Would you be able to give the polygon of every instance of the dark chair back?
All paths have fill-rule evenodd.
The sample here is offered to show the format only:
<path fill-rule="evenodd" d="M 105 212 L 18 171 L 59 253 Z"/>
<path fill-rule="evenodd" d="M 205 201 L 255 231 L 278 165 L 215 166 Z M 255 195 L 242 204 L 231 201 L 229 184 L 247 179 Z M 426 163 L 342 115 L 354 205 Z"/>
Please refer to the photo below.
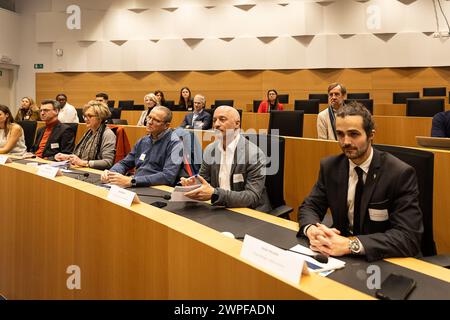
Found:
<path fill-rule="evenodd" d="M 372 115 L 373 115 L 373 99 L 349 99 L 345 100 L 345 103 L 349 103 L 351 101 L 355 101 L 362 104 L 363 105 L 367 108 Z"/>
<path fill-rule="evenodd" d="M 270 204 L 273 209 L 270 213 L 285 218 L 289 218 L 289 213 L 292 212 L 292 208 L 286 206 L 286 203 L 284 197 L 284 168 L 285 146 L 285 137 L 261 134 L 244 134 L 244 137 L 254 143 L 263 151 L 267 158 L 266 169 L 266 176 L 265 185 L 268 196 L 270 200 Z"/>
<path fill-rule="evenodd" d="M 145 110 L 145 106 L 143 105 L 135 105 L 137 104 L 133 105 L 133 110 L 141 111 Z"/>
<path fill-rule="evenodd" d="M 430 87 L 428 88 L 423 88 L 423 96 L 441 96 L 445 97 L 446 95 L 446 87 Z"/>
<path fill-rule="evenodd" d="M 349 100 L 360 99 L 370 99 L 370 94 L 368 93 L 348 93 L 347 95 L 347 99 Z"/>
<path fill-rule="evenodd" d="M 26 121 L 21 121 L 17 122 L 23 129 L 25 142 L 27 149 L 29 152 L 34 144 L 35 137 L 37 126 L 37 121 L 30 121 L 24 120 Z"/>
<path fill-rule="evenodd" d="M 173 100 L 165 100 L 164 106 L 172 110 L 173 107 L 174 109 L 175 103 Z"/>
<path fill-rule="evenodd" d="M 289 102 L 289 94 L 280 94 L 276 97 L 278 98 L 278 102 L 284 104 L 288 104 Z"/>
<path fill-rule="evenodd" d="M 269 134 L 272 129 L 278 129 L 281 136 L 288 136 L 303 137 L 303 131 L 304 111 L 271 111 L 269 121 Z"/>
<path fill-rule="evenodd" d="M 318 99 L 309 99 L 307 100 L 295 100 L 294 105 L 294 109 L 299 111 L 303 111 L 305 115 L 306 114 L 318 114 L 319 112 L 319 108 L 320 100 Z"/>
<path fill-rule="evenodd" d="M 445 107 L 445 99 L 407 99 L 407 103 L 406 114 L 407 116 L 426 117 L 432 117 L 439 112 L 444 111 Z"/>
<path fill-rule="evenodd" d="M 253 112 L 256 113 L 258 112 L 259 106 L 262 101 L 263 100 L 253 100 Z"/>
<path fill-rule="evenodd" d="M 74 136 L 75 138 L 77 134 L 78 124 L 79 123 L 67 123 L 65 124 L 69 125 L 73 132 Z"/>
<path fill-rule="evenodd" d="M 108 120 L 108 123 L 112 123 L 111 119 L 120 119 L 121 117 L 121 113 L 122 109 L 118 108 L 110 108 L 111 116 Z"/>
<path fill-rule="evenodd" d="M 214 106 L 217 107 L 225 105 L 228 106 L 234 107 L 234 100 L 215 100 Z"/>
<path fill-rule="evenodd" d="M 134 100 L 123 100 L 118 102 L 118 108 L 122 109 L 123 110 L 133 110 Z"/>
<path fill-rule="evenodd" d="M 114 108 L 115 102 L 115 100 L 108 100 L 107 104 L 109 108 Z"/>
<path fill-rule="evenodd" d="M 309 94 L 308 98 L 311 100 L 312 99 L 319 99 L 320 103 L 323 104 L 328 104 L 328 94 L 326 93 L 322 94 Z"/>
<path fill-rule="evenodd" d="M 112 124 L 121 125 L 128 125 L 128 121 L 125 119 L 112 119 Z"/>
<path fill-rule="evenodd" d="M 85 123 L 85 121 L 83 115 L 83 110 L 82 108 L 78 108 L 76 109 L 79 121 L 79 123 Z"/>
<path fill-rule="evenodd" d="M 420 98 L 420 93 L 418 92 L 393 92 L 393 104 L 406 104 L 406 101 L 407 99 Z"/>
<path fill-rule="evenodd" d="M 396 146 L 380 145 L 373 145 L 376 149 L 387 152 L 393 155 L 411 166 L 415 169 L 417 177 L 419 192 L 419 203 L 423 216 L 424 232 L 422 236 L 421 249 L 424 256 L 436 255 L 436 246 L 433 237 L 433 187 L 434 165 L 434 155 L 432 152 Z"/>

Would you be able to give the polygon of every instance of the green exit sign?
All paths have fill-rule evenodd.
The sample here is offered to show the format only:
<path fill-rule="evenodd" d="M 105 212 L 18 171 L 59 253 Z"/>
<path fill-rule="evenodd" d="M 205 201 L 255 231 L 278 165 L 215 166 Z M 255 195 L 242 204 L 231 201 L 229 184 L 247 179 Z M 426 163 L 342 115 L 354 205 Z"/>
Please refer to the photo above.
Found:
<path fill-rule="evenodd" d="M 42 64 L 34 64 L 34 69 L 43 69 L 44 67 L 44 65 Z"/>

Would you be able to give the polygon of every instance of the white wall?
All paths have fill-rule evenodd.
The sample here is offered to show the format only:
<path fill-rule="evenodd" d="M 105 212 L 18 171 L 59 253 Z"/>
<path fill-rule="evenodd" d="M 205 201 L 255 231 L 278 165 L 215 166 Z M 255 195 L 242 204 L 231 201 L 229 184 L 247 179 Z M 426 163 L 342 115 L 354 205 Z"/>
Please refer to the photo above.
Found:
<path fill-rule="evenodd" d="M 331 68 L 437 66 L 450 66 L 450 43 L 448 39 L 434 39 L 432 34 L 436 29 L 435 14 L 431 0 L 402 1 L 392 0 L 283 1 L 275 0 L 258 1 L 230 0 L 17 0 L 17 8 L 21 15 L 19 96 L 34 93 L 34 63 L 44 63 L 44 72 L 72 71 L 112 71 L 272 69 Z M 66 8 L 73 3 L 81 7 L 81 30 L 69 30 L 66 26 L 67 15 Z M 450 2 L 443 0 L 444 11 L 450 16 Z M 55 56 L 56 49 L 62 49 L 64 53 L 62 57 Z M 440 16 L 441 30 L 447 30 L 442 16 Z M 372 19 L 378 12 L 380 19 Z"/>

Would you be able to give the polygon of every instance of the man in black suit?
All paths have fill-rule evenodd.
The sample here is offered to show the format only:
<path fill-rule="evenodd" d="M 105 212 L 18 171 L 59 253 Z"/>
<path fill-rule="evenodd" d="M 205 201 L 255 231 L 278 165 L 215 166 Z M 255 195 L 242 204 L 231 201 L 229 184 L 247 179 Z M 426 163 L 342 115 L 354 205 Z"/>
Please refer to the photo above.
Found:
<path fill-rule="evenodd" d="M 194 98 L 194 109 L 192 113 L 186 115 L 180 127 L 188 129 L 197 129 L 206 130 L 211 129 L 212 123 L 212 118 L 210 114 L 204 110 L 206 102 L 206 100 L 204 96 L 197 94 Z"/>
<path fill-rule="evenodd" d="M 390 257 L 420 256 L 420 243 L 423 230 L 422 215 L 419 205 L 417 178 L 413 168 L 391 155 L 372 148 L 372 142 L 375 133 L 373 120 L 368 110 L 358 102 L 352 102 L 339 110 L 336 116 L 336 131 L 343 154 L 326 158 L 321 161 L 319 177 L 309 196 L 304 201 L 299 210 L 300 235 L 308 236 L 312 249 L 331 256 L 340 256 L 348 254 L 365 255 L 368 261 L 372 261 Z M 329 228 L 320 223 L 323 219 L 329 207 L 333 218 L 333 227 Z"/>
<path fill-rule="evenodd" d="M 41 102 L 40 113 L 41 121 L 45 121 L 45 127 L 40 128 L 37 132 L 34 145 L 31 150 L 38 157 L 50 160 L 54 160 L 54 156 L 59 153 L 71 154 L 74 148 L 75 135 L 75 131 L 71 125 L 59 122 L 58 115 L 60 109 L 59 102 L 52 100 L 45 100 Z"/>

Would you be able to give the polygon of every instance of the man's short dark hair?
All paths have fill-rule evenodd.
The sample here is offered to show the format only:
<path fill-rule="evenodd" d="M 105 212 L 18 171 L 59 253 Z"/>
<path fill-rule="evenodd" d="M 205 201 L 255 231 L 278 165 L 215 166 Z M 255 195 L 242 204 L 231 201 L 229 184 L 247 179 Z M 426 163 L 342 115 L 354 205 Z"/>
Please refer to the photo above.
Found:
<path fill-rule="evenodd" d="M 362 104 L 356 101 L 352 101 L 342 106 L 337 112 L 336 117 L 339 117 L 343 118 L 347 116 L 361 116 L 363 119 L 363 128 L 366 133 L 367 137 L 371 136 L 375 126 L 372 116 L 366 107 Z"/>
<path fill-rule="evenodd" d="M 67 97 L 66 94 L 62 93 L 58 93 L 60 94 L 57 94 L 55 100 L 58 99 L 59 96 L 63 96 L 67 101 Z"/>
<path fill-rule="evenodd" d="M 95 95 L 97 96 L 95 97 L 100 97 L 104 99 L 105 100 L 109 100 L 109 96 L 105 93 L 99 93 Z"/>
<path fill-rule="evenodd" d="M 339 86 L 340 88 L 341 93 L 342 95 L 346 95 L 347 91 L 345 87 L 341 84 L 336 82 L 331 84 L 328 87 L 328 93 L 335 88 Z"/>
<path fill-rule="evenodd" d="M 51 104 L 52 105 L 54 109 L 59 111 L 61 107 L 60 108 L 60 103 L 58 101 L 50 99 L 46 99 L 46 100 L 41 101 L 41 105 Z"/>

